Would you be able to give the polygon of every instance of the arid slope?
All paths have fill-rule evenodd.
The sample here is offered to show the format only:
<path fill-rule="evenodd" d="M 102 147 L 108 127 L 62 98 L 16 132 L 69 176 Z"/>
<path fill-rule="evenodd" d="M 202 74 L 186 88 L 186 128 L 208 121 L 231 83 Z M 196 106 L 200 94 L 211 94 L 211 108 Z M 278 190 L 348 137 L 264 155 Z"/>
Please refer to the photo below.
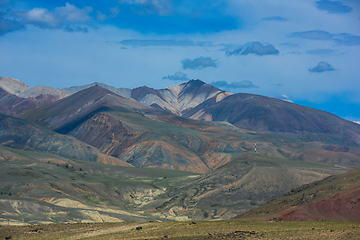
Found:
<path fill-rule="evenodd" d="M 341 173 L 345 170 L 341 168 L 333 168 L 320 165 L 288 160 L 252 153 L 247 153 L 235 159 L 221 167 L 208 173 L 189 184 L 177 187 L 166 193 L 168 200 L 161 205 L 156 207 L 157 211 L 166 212 L 175 212 L 177 214 L 187 214 L 196 219 L 227 218 L 234 217 L 238 213 L 245 212 L 281 196 L 294 187 L 317 180 L 319 180 L 332 174 Z"/>
<path fill-rule="evenodd" d="M 274 200 L 241 216 L 240 219 L 257 219 L 268 220 L 272 219 L 279 220 L 316 220 L 339 221 L 360 221 L 360 168 L 356 168 L 344 173 L 336 176 L 332 176 L 320 181 L 304 185 L 293 189 L 282 197 Z"/>

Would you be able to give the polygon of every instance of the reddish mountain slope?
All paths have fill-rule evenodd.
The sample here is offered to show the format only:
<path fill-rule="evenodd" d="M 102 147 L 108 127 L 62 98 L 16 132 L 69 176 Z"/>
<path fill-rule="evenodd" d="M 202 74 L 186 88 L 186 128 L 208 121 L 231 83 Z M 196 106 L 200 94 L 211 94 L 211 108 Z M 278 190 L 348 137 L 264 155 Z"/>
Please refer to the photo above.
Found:
<path fill-rule="evenodd" d="M 294 189 L 287 193 L 282 197 L 274 200 L 241 216 L 240 219 L 255 220 L 267 220 L 274 219 L 290 221 L 299 220 L 316 220 L 339 221 L 360 221 L 360 168 L 356 168 L 339 175 L 329 177 L 319 181 L 304 185 Z"/>
<path fill-rule="evenodd" d="M 304 221 L 318 220 L 339 221 L 360 221 L 360 186 L 359 186 L 342 193 L 339 193 L 328 199 L 323 200 L 309 205 L 298 208 L 294 211 L 284 214 L 279 217 L 280 220 L 291 221 L 295 220 Z"/>

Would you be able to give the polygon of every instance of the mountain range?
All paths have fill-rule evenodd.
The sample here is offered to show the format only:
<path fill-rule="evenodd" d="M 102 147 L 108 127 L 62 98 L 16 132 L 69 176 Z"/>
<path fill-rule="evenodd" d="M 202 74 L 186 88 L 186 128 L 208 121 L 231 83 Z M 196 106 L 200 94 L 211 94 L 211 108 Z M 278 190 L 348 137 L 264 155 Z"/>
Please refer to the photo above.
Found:
<path fill-rule="evenodd" d="M 0 187 L 7 201 L 14 197 L 30 208 L 35 204 L 44 211 L 42 216 L 37 216 L 38 221 L 58 222 L 75 221 L 94 221 L 94 215 L 99 214 L 113 220 L 128 221 L 130 215 L 138 219 L 173 219 L 222 219 L 236 216 L 276 198 L 297 187 L 360 166 L 360 125 L 343 119 L 326 112 L 263 96 L 243 93 L 232 94 L 198 80 L 193 80 L 158 90 L 144 86 L 135 89 L 117 88 L 101 83 L 97 83 L 60 89 L 42 86 L 30 88 L 19 80 L 0 77 L 0 138 L 3 174 L 18 177 L 11 180 L 4 178 Z M 60 199 L 63 208 L 75 208 L 79 211 L 77 216 L 66 215 L 63 220 L 49 218 L 49 208 L 59 212 L 66 211 L 54 203 Z M 13 216 L 13 220 L 21 218 L 26 211 L 14 210 L 9 204 L 2 210 Z M 112 186 L 100 194 L 99 189 L 87 184 L 88 180 Z M 120 187 L 117 182 L 124 171 L 131 173 L 121 180 L 124 187 Z M 38 178 L 38 184 L 26 187 L 28 182 Z M 122 196 L 120 201 L 112 195 L 116 191 Z M 97 213 L 91 215 L 82 214 L 90 209 Z M 78 201 L 66 207 L 64 201 Z M 44 191 L 48 193 L 46 198 L 41 197 Z M 121 215 L 118 211 L 126 211 L 126 215 Z M 34 194 L 27 194 L 30 188 Z M 70 177 L 64 179 L 62 173 Z M 114 172 L 111 177 L 107 171 Z M 11 197 L 4 193 L 12 193 Z M 97 165 L 100 171 L 95 171 Z"/>

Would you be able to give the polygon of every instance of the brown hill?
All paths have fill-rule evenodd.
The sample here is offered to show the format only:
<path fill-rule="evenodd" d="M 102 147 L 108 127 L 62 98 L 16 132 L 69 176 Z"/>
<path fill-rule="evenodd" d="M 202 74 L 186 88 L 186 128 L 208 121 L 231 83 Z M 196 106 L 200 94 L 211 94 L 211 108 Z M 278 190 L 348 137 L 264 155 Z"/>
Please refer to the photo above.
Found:
<path fill-rule="evenodd" d="M 291 136 L 299 138 L 306 141 L 346 141 L 352 144 L 360 145 L 360 125 L 347 121 L 329 113 L 276 99 L 258 95 L 240 93 L 227 97 L 218 103 L 215 98 L 207 100 L 185 114 L 184 116 L 199 120 L 220 121 L 226 121 L 239 128 L 257 131 L 281 133 L 285 133 Z"/>

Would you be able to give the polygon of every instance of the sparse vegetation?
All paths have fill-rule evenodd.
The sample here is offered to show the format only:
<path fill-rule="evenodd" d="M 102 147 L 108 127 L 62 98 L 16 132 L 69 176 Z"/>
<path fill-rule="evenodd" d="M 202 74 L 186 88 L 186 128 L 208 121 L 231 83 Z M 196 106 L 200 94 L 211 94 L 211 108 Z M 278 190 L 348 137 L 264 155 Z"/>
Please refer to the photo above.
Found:
<path fill-rule="evenodd" d="M 288 239 L 292 238 L 299 239 L 357 239 L 360 234 L 360 222 L 291 222 L 257 221 L 247 222 L 241 221 L 199 221 L 195 222 L 170 222 L 156 223 L 152 222 L 144 223 L 109 223 L 87 224 L 57 224 L 43 225 L 21 226 L 0 226 L 0 240 L 10 236 L 12 240 L 23 239 L 34 239 L 39 240 L 44 239 L 48 240 L 55 239 L 123 239 L 210 239 L 241 239 L 245 238 L 258 239 Z"/>

